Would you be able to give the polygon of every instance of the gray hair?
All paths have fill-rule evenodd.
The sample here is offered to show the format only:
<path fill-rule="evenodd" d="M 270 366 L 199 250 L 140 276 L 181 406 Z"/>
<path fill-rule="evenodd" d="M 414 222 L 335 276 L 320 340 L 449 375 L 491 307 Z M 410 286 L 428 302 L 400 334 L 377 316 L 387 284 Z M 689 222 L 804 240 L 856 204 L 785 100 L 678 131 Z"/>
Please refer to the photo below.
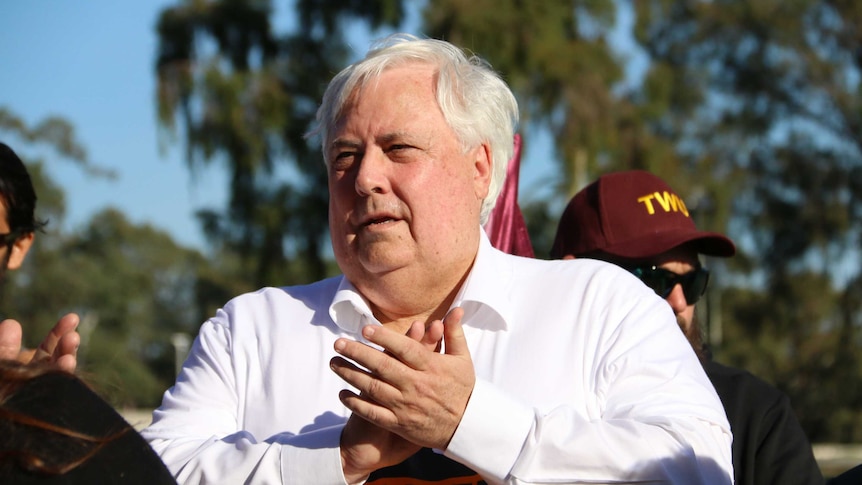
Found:
<path fill-rule="evenodd" d="M 347 67 L 334 77 L 328 86 L 316 116 L 318 125 L 312 134 L 319 133 L 325 160 L 331 140 L 332 132 L 352 94 L 388 69 L 415 63 L 428 64 L 436 67 L 436 98 L 445 120 L 456 134 L 462 147 L 466 151 L 487 141 L 491 150 L 492 175 L 488 193 L 481 207 L 481 223 L 485 224 L 503 186 L 508 163 L 514 152 L 514 134 L 517 126 L 519 113 L 516 99 L 507 85 L 486 61 L 474 55 L 468 56 L 459 48 L 448 42 L 432 39 L 423 39 L 407 34 L 395 34 L 374 43 L 365 58 Z"/>

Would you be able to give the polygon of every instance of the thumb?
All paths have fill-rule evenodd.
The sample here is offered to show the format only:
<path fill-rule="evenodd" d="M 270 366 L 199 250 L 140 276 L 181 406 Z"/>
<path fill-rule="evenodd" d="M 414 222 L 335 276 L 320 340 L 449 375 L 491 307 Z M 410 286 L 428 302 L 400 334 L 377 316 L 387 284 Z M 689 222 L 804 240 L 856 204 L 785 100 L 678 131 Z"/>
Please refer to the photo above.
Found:
<path fill-rule="evenodd" d="M 462 356 L 466 355 L 469 359 L 469 350 L 463 329 L 462 322 L 464 311 L 461 307 L 456 307 L 449 312 L 443 320 L 444 330 L 445 353 L 448 355 Z"/>
<path fill-rule="evenodd" d="M 20 324 L 14 320 L 9 319 L 0 322 L 0 359 L 5 360 L 17 360 L 21 349 L 22 339 L 22 329 Z"/>

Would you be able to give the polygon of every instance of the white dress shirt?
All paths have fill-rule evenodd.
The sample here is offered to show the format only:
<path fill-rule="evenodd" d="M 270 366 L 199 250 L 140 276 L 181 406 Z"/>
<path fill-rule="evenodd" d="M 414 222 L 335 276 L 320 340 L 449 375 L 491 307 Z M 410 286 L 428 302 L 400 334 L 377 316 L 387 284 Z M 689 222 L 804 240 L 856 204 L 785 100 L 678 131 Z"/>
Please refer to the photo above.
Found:
<path fill-rule="evenodd" d="M 478 379 L 461 422 L 444 454 L 480 474 L 487 483 L 633 483 L 730 484 L 732 475 L 730 428 L 719 400 L 666 303 L 634 277 L 616 266 L 592 260 L 546 261 L 511 256 L 494 249 L 483 232 L 477 259 L 453 306 L 464 307 L 464 329 Z M 365 300 L 344 277 L 335 277 L 304 286 L 264 289 L 235 298 L 203 325 L 175 385 L 167 391 L 150 427 L 142 432 L 181 483 L 344 484 L 339 449 L 340 432 L 349 414 L 337 396 L 347 385 L 328 368 L 335 340 L 341 336 L 361 340 L 360 329 L 365 325 L 379 325 Z"/>

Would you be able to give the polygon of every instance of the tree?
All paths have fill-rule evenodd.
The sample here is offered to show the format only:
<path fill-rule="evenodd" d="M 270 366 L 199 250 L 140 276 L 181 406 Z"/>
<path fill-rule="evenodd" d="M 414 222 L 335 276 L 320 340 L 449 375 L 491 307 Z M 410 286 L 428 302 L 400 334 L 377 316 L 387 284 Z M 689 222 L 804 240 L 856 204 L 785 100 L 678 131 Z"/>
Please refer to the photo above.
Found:
<path fill-rule="evenodd" d="M 513 88 L 521 104 L 524 130 L 549 130 L 562 176 L 555 190 L 560 200 L 534 200 L 524 208 L 538 256 L 546 253 L 561 206 L 575 190 L 606 171 L 646 168 L 678 188 L 700 228 L 728 233 L 738 242 L 739 254 L 730 261 L 708 261 L 715 275 L 705 314 L 717 355 L 730 363 L 748 368 L 788 392 L 811 440 L 862 440 L 861 393 L 852 390 L 862 375 L 862 366 L 854 351 L 860 344 L 862 277 L 858 268 L 862 187 L 860 14 L 855 2 L 833 0 L 757 1 L 729 0 L 549 1 L 545 2 L 428 0 L 424 5 L 422 32 L 460 44 L 488 59 Z M 323 163 L 301 136 L 310 126 L 325 82 L 348 60 L 342 32 L 361 23 L 371 30 L 400 26 L 406 2 L 298 2 L 296 30 L 279 37 L 271 32 L 269 2 L 190 1 L 165 11 L 160 21 L 160 104 L 165 128 L 183 127 L 192 166 L 214 160 L 225 160 L 233 174 L 231 207 L 225 217 L 214 211 L 205 218 L 217 239 L 255 271 L 248 281 L 288 283 L 327 274 L 322 240 L 326 232 Z M 627 53 L 614 44 L 619 11 L 631 12 L 635 18 Z M 646 58 L 644 76 L 632 78 L 627 68 L 636 49 Z M 280 168 L 293 170 L 293 179 L 276 177 Z"/>
<path fill-rule="evenodd" d="M 718 204 L 732 211 L 727 218 L 728 230 L 740 244 L 743 253 L 732 263 L 741 286 L 723 299 L 723 315 L 734 343 L 721 351 L 736 363 L 754 369 L 789 393 L 811 440 L 860 440 L 858 393 L 848 392 L 860 378 L 860 361 L 848 352 L 859 342 L 859 312 L 859 268 L 835 263 L 858 258 L 859 224 L 862 171 L 862 99 L 859 95 L 861 12 L 855 2 L 828 1 L 754 2 L 724 1 L 633 2 L 637 11 L 636 37 L 651 57 L 652 65 L 642 94 L 644 101 L 664 107 L 649 122 L 650 129 L 673 141 L 693 172 L 712 183 Z"/>
<path fill-rule="evenodd" d="M 330 77 L 343 66 L 349 54 L 343 34 L 352 18 L 364 20 L 373 27 L 397 24 L 403 15 L 400 1 L 298 1 L 296 7 L 296 30 L 278 35 L 271 27 L 272 8 L 269 1 L 226 0 L 222 1 L 184 1 L 163 11 L 158 21 L 159 47 L 157 65 L 160 123 L 170 133 L 183 129 L 190 167 L 194 170 L 216 161 L 222 162 L 230 173 L 229 206 L 224 213 L 213 208 L 200 214 L 206 234 L 219 248 L 241 259 L 244 271 L 238 275 L 253 286 L 297 283 L 325 277 L 333 272 L 333 266 L 327 263 L 328 229 L 326 173 L 319 147 L 304 137 L 313 127 L 316 108 Z"/>
<path fill-rule="evenodd" d="M 76 141 L 72 124 L 60 118 L 48 119 L 31 128 L 9 111 L 0 110 L 0 130 L 7 131 L 18 143 L 12 143 L 28 168 L 37 194 L 36 218 L 49 221 L 44 233 L 39 232 L 24 264 L 19 270 L 7 274 L 8 281 L 0 295 L 0 300 L 5 316 L 19 320 L 25 328 L 25 345 L 34 348 L 62 314 L 73 311 L 83 317 L 79 329 L 82 336 L 78 369 L 106 397 L 117 405 L 153 406 L 175 377 L 174 354 L 169 339 L 174 332 L 195 333 L 203 315 L 212 313 L 198 305 L 199 275 L 215 273 L 198 252 L 180 247 L 164 232 L 146 225 L 132 225 L 116 209 L 107 209 L 93 217 L 79 232 L 68 234 L 61 231 L 65 196 L 62 189 L 47 176 L 44 165 L 56 161 L 53 155 L 47 160 L 34 160 L 26 156 L 37 145 L 45 145 L 94 176 L 111 174 L 89 163 L 84 148 Z"/>
<path fill-rule="evenodd" d="M 446 39 L 477 53 L 490 62 L 506 79 L 518 96 L 525 120 L 550 130 L 563 175 L 558 191 L 572 195 L 586 181 L 588 174 L 598 167 L 601 154 L 613 149 L 617 143 L 616 121 L 611 87 L 621 79 L 623 71 L 602 34 L 614 23 L 615 7 L 613 0 L 591 1 L 558 0 L 541 2 L 495 1 L 486 0 L 469 2 L 442 0 L 429 2 L 424 11 L 425 30 L 431 37 Z"/>

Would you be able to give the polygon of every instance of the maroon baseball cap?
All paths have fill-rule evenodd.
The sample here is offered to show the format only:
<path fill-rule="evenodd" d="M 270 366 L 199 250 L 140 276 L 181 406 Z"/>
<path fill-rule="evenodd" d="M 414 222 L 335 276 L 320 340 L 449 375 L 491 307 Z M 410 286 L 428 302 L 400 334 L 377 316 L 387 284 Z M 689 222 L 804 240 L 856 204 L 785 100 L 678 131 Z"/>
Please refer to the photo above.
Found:
<path fill-rule="evenodd" d="M 568 255 L 579 257 L 602 253 L 624 259 L 635 260 L 648 259 L 665 252 L 684 243 L 692 243 L 698 253 L 712 256 L 729 257 L 735 255 L 735 246 L 730 239 L 718 233 L 701 231 L 697 229 L 683 200 L 660 178 L 646 171 L 625 171 L 604 175 L 576 194 L 568 204 L 560 220 L 551 253 L 551 257 L 558 258 Z"/>

